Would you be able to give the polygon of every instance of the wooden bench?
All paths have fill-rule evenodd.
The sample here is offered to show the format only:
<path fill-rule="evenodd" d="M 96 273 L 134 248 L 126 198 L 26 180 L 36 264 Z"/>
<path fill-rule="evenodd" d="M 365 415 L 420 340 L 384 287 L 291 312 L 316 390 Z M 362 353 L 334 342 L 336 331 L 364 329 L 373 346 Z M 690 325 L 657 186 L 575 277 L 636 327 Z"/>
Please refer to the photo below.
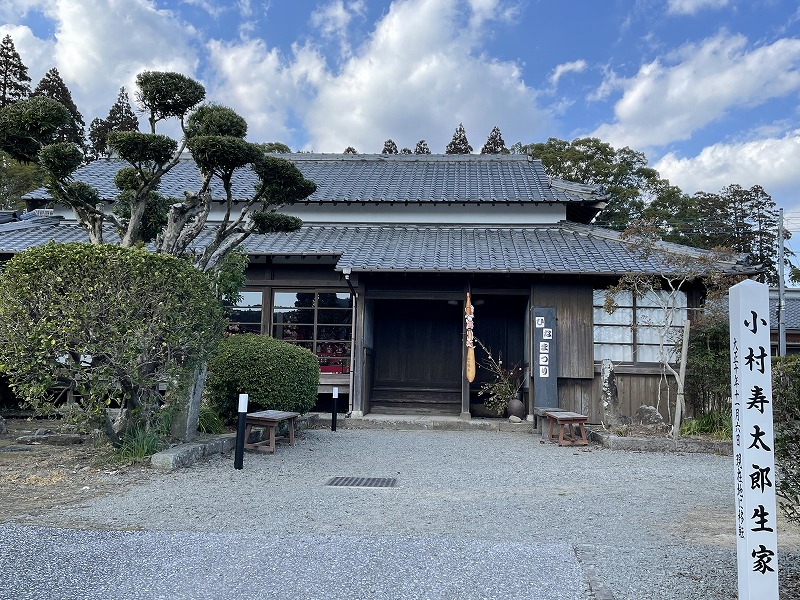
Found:
<path fill-rule="evenodd" d="M 588 421 L 588 416 L 577 413 L 566 411 L 546 411 L 545 415 L 550 421 L 548 433 L 548 437 L 550 441 L 557 441 L 559 446 L 588 445 L 584 424 Z M 554 432 L 554 425 L 558 426 L 559 430 L 557 436 Z M 579 435 L 573 430 L 573 426 L 577 426 L 579 430 Z"/>
<path fill-rule="evenodd" d="M 539 434 L 544 435 L 545 433 L 545 426 L 548 420 L 546 416 L 546 412 L 564 412 L 566 410 L 555 407 L 543 407 L 539 406 L 533 408 L 533 427 Z"/>
<path fill-rule="evenodd" d="M 286 421 L 288 428 L 288 437 L 290 445 L 294 446 L 295 420 L 301 415 L 296 412 L 281 411 L 273 410 L 267 410 L 247 414 L 246 419 L 245 441 L 244 448 L 250 450 L 274 453 L 276 445 L 276 429 L 280 423 Z M 250 436 L 253 428 L 264 428 L 266 431 L 266 440 L 253 443 L 249 443 Z"/>

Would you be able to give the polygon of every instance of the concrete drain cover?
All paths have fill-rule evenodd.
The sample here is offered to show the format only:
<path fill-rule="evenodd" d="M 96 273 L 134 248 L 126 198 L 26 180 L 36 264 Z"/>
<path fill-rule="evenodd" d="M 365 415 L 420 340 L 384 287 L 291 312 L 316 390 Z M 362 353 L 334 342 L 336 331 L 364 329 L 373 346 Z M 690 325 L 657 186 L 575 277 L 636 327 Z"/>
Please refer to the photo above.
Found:
<path fill-rule="evenodd" d="M 371 477 L 332 477 L 326 484 L 327 486 L 342 487 L 354 487 L 381 488 L 396 487 L 397 483 L 397 478 Z"/>

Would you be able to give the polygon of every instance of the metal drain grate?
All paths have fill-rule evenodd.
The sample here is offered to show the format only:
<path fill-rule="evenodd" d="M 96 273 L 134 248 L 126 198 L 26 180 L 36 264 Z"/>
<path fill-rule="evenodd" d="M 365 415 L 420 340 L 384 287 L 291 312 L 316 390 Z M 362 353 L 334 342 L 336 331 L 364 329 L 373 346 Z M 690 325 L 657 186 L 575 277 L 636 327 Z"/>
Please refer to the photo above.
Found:
<path fill-rule="evenodd" d="M 327 486 L 344 487 L 354 487 L 383 488 L 396 487 L 397 483 L 397 478 L 373 477 L 354 477 L 332 477 L 326 484 Z"/>

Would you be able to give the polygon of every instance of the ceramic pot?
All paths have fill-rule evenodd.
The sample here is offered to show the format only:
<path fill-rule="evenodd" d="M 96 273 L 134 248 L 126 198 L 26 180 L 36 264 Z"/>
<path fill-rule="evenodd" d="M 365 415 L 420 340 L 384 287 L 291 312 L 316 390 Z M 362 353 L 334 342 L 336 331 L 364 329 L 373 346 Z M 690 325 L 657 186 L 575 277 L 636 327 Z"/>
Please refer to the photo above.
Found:
<path fill-rule="evenodd" d="M 526 415 L 525 412 L 525 404 L 520 400 L 516 397 L 509 400 L 506 411 L 508 416 L 515 416 L 525 420 Z"/>

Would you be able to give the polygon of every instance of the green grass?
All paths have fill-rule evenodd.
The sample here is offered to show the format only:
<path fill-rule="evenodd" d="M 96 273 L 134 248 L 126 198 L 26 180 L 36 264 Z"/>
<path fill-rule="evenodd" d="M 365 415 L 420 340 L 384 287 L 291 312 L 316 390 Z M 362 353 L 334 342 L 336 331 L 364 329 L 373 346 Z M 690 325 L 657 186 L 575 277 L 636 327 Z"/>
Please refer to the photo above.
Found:
<path fill-rule="evenodd" d="M 222 433 L 224 425 L 223 421 L 218 412 L 210 406 L 206 404 L 201 404 L 199 414 L 198 428 L 202 433 L 213 434 L 217 434 Z"/>
<path fill-rule="evenodd" d="M 709 435 L 718 440 L 727 440 L 732 439 L 732 424 L 731 415 L 727 413 L 717 412 L 712 412 L 693 419 L 686 420 L 681 427 L 681 435 L 688 436 Z"/>
<path fill-rule="evenodd" d="M 159 451 L 161 447 L 161 440 L 157 432 L 153 430 L 134 429 L 127 434 L 118 450 L 118 454 L 121 459 L 135 463 L 143 462 L 147 458 Z"/>

